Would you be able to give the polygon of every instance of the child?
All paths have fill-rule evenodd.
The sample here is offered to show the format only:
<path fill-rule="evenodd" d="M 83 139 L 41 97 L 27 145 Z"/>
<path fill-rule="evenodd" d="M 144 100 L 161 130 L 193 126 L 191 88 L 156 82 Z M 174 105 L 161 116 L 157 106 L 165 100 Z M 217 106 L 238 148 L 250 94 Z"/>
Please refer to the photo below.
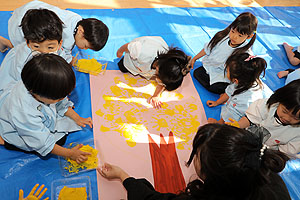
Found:
<path fill-rule="evenodd" d="M 105 45 L 107 41 L 109 33 L 108 27 L 101 21 L 97 19 L 93 18 L 82 19 L 81 16 L 73 12 L 65 10 L 59 8 L 40 1 L 34 0 L 18 8 L 14 11 L 12 16 L 8 22 L 8 32 L 9 36 L 12 46 L 16 46 L 24 41 L 24 35 L 26 35 L 25 31 L 28 30 L 30 31 L 30 27 L 27 23 L 23 22 L 23 17 L 26 12 L 30 12 L 30 9 L 47 9 L 52 11 L 57 14 L 64 24 L 63 33 L 62 47 L 66 52 L 68 56 L 67 62 L 71 62 L 72 58 L 71 52 L 75 44 L 80 49 L 91 49 L 97 51 L 101 50 Z M 40 22 L 39 17 L 34 22 Z M 0 45 L 1 43 L 1 37 L 0 39 Z"/>
<path fill-rule="evenodd" d="M 289 62 L 294 66 L 296 66 L 300 64 L 300 46 L 296 47 L 295 48 L 286 43 L 283 43 L 284 48 L 288 58 Z M 290 69 L 286 69 L 288 70 L 284 70 L 277 73 L 277 76 L 280 78 L 282 78 L 287 76 L 286 83 L 284 84 L 287 84 L 292 81 L 300 78 L 300 71 L 298 70 Z"/>
<path fill-rule="evenodd" d="M 62 23 L 58 16 L 53 12 L 49 10 L 45 9 L 37 9 L 27 12 L 22 21 L 27 24 L 28 29 L 24 32 L 26 41 L 16 46 L 8 52 L 1 64 L 0 71 L 0 95 L 6 87 L 10 82 L 15 82 L 21 80 L 21 72 L 24 65 L 32 56 L 38 53 L 54 53 L 59 55 L 66 59 L 66 53 L 61 49 L 62 39 Z"/>
<path fill-rule="evenodd" d="M 66 96 L 71 93 L 75 86 L 75 76 L 73 70 L 64 59 L 56 55 L 50 54 L 41 54 L 32 58 L 24 67 L 21 74 L 22 80 L 15 84 L 11 84 L 5 89 L 0 97 L 0 144 L 5 146 L 8 149 L 23 151 L 33 153 L 37 153 L 42 156 L 46 156 L 50 153 L 61 156 L 73 159 L 78 163 L 84 162 L 87 158 L 88 153 L 78 150 L 81 146 L 79 145 L 71 149 L 67 149 L 60 146 L 64 144 L 68 132 L 80 130 L 80 126 L 84 127 L 88 125 L 92 128 L 92 122 L 91 118 L 82 118 L 72 109 L 73 103 L 68 100 Z"/>
<path fill-rule="evenodd" d="M 240 14 L 227 28 L 215 34 L 215 35 L 208 44 L 206 44 L 202 50 L 192 59 L 191 64 L 193 66 L 196 60 L 200 59 L 201 57 L 205 56 L 202 61 L 203 67 L 197 68 L 194 72 L 194 76 L 208 91 L 219 94 L 223 94 L 230 81 L 224 75 L 224 65 L 228 57 L 233 54 L 243 53 L 247 51 L 253 44 L 256 38 L 257 18 L 252 14 L 248 12 Z M 252 39 L 248 42 L 247 39 L 251 39 Z"/>
<path fill-rule="evenodd" d="M 171 91 L 176 89 L 182 84 L 183 78 L 190 70 L 189 62 L 191 58 L 182 51 L 176 48 L 171 47 L 169 48 L 165 41 L 161 37 L 157 36 L 143 36 L 135 39 L 129 43 L 127 43 L 120 47 L 117 52 L 117 57 L 121 58 L 125 51 L 124 57 L 119 61 L 118 65 L 120 70 L 124 73 L 130 72 L 134 75 L 139 75 L 147 79 L 155 79 L 158 85 L 156 87 L 154 94 L 148 99 L 148 103 L 150 103 L 153 107 L 157 109 L 161 107 L 162 103 L 159 98 L 160 94 L 165 90 Z"/>
<path fill-rule="evenodd" d="M 177 194 L 157 192 L 151 184 L 145 179 L 136 179 L 128 175 L 125 171 L 118 167 L 105 163 L 101 170 L 99 167 L 97 170 L 105 179 L 119 179 L 123 184 L 127 192 L 128 200 L 167 200 L 175 199 L 179 200 L 214 199 L 224 199 L 271 200 L 291 200 L 288 191 L 282 179 L 277 173 L 284 169 L 288 157 L 280 152 L 269 149 L 262 144 L 262 140 L 245 130 L 223 124 L 207 124 L 199 128 L 199 129 L 193 141 L 193 147 L 187 166 L 194 162 L 194 167 L 198 177 L 196 180 L 189 182 L 185 190 Z"/>
<path fill-rule="evenodd" d="M 228 102 L 222 107 L 221 114 L 221 118 L 217 123 L 231 122 L 227 119 L 231 118 L 237 121 L 244 116 L 245 112 L 251 103 L 258 99 L 264 98 L 262 89 L 263 85 L 260 79 L 261 72 L 265 73 L 265 70 L 267 65 L 266 61 L 262 58 L 252 56 L 246 53 L 239 54 L 231 55 L 228 59 L 225 64 L 225 69 L 227 72 L 227 77 L 232 83 L 229 85 L 227 87 L 224 94 L 216 101 L 207 100 L 207 105 L 210 107 L 214 107 L 221 104 Z M 218 120 L 209 117 L 208 122 L 211 123 L 216 123 Z"/>
<path fill-rule="evenodd" d="M 267 145 L 274 149 L 279 150 L 292 156 L 300 157 L 300 156 L 295 154 L 300 153 L 300 80 L 294 80 L 294 81 L 275 91 L 273 95 L 268 99 L 261 99 L 256 101 L 251 104 L 246 112 L 246 115 L 237 122 L 230 123 L 232 125 L 236 125 L 241 128 L 246 128 L 252 125 L 257 125 L 265 128 L 269 133 L 265 138 Z"/>

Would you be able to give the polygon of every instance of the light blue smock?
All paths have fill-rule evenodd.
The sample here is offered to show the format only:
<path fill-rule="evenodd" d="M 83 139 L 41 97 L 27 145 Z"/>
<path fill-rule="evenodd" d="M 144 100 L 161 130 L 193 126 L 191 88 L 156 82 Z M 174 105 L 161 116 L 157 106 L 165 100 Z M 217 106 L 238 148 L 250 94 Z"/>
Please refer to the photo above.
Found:
<path fill-rule="evenodd" d="M 226 122 L 230 122 L 229 118 L 231 118 L 237 121 L 239 121 L 244 115 L 250 104 L 259 99 L 265 98 L 263 91 L 258 85 L 251 88 L 239 94 L 232 96 L 232 95 L 236 89 L 237 84 L 231 83 L 233 84 L 228 85 L 225 91 L 225 92 L 229 97 L 229 98 L 226 104 L 222 107 L 221 111 L 221 115 L 222 119 Z"/>
<path fill-rule="evenodd" d="M 0 69 L 0 95 L 10 82 L 16 82 L 20 80 L 21 80 L 21 73 L 24 66 L 32 57 L 32 53 L 30 48 L 27 46 L 26 42 L 24 42 L 20 44 L 11 49 L 7 54 L 1 64 Z M 58 55 L 64 58 L 66 58 L 66 52 L 60 49 L 57 51 Z"/>
<path fill-rule="evenodd" d="M 82 129 L 73 120 L 68 117 L 64 116 L 65 113 L 69 107 L 73 106 L 73 103 L 66 98 L 55 104 L 46 105 L 36 100 L 26 89 L 22 81 L 20 81 L 15 84 L 10 84 L 8 88 L 0 96 L 0 135 L 6 142 L 26 151 L 35 151 L 44 156 L 52 151 L 56 142 L 69 132 L 76 131 Z"/>
<path fill-rule="evenodd" d="M 229 36 L 226 36 L 225 38 L 215 45 L 215 46 L 212 50 L 212 52 L 208 46 L 209 43 L 205 43 L 204 50 L 206 54 L 203 58 L 202 61 L 203 66 L 205 69 L 210 78 L 210 85 L 211 85 L 218 82 L 226 82 L 230 83 L 225 72 L 225 77 L 224 75 L 225 63 L 228 58 L 233 52 L 235 49 L 240 48 L 248 44 L 248 43 L 247 39 L 244 43 L 237 47 L 231 47 L 229 44 Z"/>
<path fill-rule="evenodd" d="M 63 39 L 62 47 L 65 52 L 66 50 L 67 57 L 65 58 L 68 63 L 70 63 L 72 59 L 72 55 L 71 54 L 73 46 L 74 48 L 75 40 L 73 34 L 78 22 L 83 19 L 81 16 L 73 12 L 66 10 L 61 9 L 55 6 L 42 2 L 43 1 L 34 0 L 14 10 L 12 15 L 8 22 L 8 32 L 11 43 L 15 46 L 25 41 L 23 32 L 21 27 L 19 27 L 21 23 L 22 19 L 24 15 L 29 9 L 33 9 L 44 8 L 52 11 L 56 13 L 59 18 L 64 22 L 63 26 L 62 41 Z"/>
<path fill-rule="evenodd" d="M 285 85 L 286 85 L 291 82 L 295 80 L 300 79 L 300 69 L 298 69 L 288 74 L 286 80 Z"/>

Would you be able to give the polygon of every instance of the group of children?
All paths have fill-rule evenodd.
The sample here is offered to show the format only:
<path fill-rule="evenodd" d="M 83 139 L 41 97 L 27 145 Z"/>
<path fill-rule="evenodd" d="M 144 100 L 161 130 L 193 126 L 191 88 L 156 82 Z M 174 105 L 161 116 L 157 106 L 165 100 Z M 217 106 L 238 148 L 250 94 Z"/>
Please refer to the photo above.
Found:
<path fill-rule="evenodd" d="M 289 157 L 296 157 L 300 150 L 300 80 L 292 80 L 285 86 L 275 91 L 269 99 L 265 97 L 260 76 L 264 74 L 267 64 L 263 58 L 252 55 L 251 48 L 255 41 L 258 21 L 253 14 L 246 12 L 240 14 L 229 26 L 215 35 L 196 56 L 192 58 L 176 47 L 170 47 L 160 36 L 146 36 L 137 38 L 121 46 L 117 52 L 117 57 L 121 58 L 118 65 L 121 72 L 141 76 L 149 80 L 156 80 L 156 91 L 147 101 L 155 108 L 161 108 L 162 104 L 159 97 L 164 90 L 172 91 L 181 86 L 184 78 L 194 66 L 196 61 L 202 57 L 203 66 L 194 70 L 194 76 L 208 91 L 221 95 L 216 101 L 210 100 L 206 102 L 210 108 L 222 104 L 221 120 L 207 119 L 210 124 L 199 128 L 198 132 L 194 139 L 193 150 L 188 165 L 194 160 L 195 168 L 200 179 L 189 184 L 181 199 L 194 199 L 207 196 L 210 191 L 220 191 L 215 195 L 230 192 L 225 190 L 232 180 L 225 177 L 230 174 L 231 167 L 223 178 L 213 170 L 216 164 L 209 160 L 209 149 L 214 146 L 204 147 L 219 137 L 224 141 L 235 138 L 237 142 L 237 150 L 244 148 L 239 160 L 250 154 L 249 148 L 253 148 L 259 166 L 247 166 L 253 175 L 259 171 L 260 175 L 254 180 L 263 183 L 268 183 L 269 179 L 278 179 L 276 175 L 271 178 L 265 172 L 277 172 L 281 171 Z M 75 76 L 71 67 L 74 61 L 71 54 L 75 45 L 80 49 L 91 49 L 97 51 L 101 50 L 107 42 L 109 31 L 106 25 L 98 19 L 91 18 L 83 19 L 78 15 L 70 11 L 63 10 L 51 5 L 35 0 L 15 10 L 8 24 L 9 40 L 0 36 L 0 49 L 11 48 L 1 64 L 0 74 L 0 144 L 9 149 L 37 153 L 43 157 L 49 153 L 70 158 L 80 163 L 85 161 L 89 154 L 79 150 L 80 145 L 71 149 L 62 147 L 69 132 L 73 132 L 87 125 L 92 127 L 92 118 L 82 118 L 73 109 L 73 104 L 67 97 L 75 87 Z M 129 175 L 117 167 L 107 164 L 98 172 L 107 178 L 118 178 L 124 181 L 124 186 L 135 192 L 135 179 L 128 179 Z M 285 44 L 287 55 L 292 64 L 299 64 L 299 55 L 296 51 L 291 53 L 291 47 Z M 246 128 L 254 134 L 263 134 L 259 141 L 249 143 L 249 132 L 238 128 Z M 272 156 L 279 157 L 278 162 L 282 167 L 276 168 L 267 164 Z M 251 179 L 250 175 L 241 170 L 241 178 L 239 182 L 244 182 Z M 238 195 L 248 195 L 257 188 L 251 187 Z M 279 78 L 295 73 L 288 70 L 278 74 Z M 236 168 L 243 169 L 245 163 L 241 162 Z M 201 191 L 196 196 L 192 195 L 194 190 Z M 241 133 L 241 138 L 237 138 L 233 133 Z M 228 152 L 224 159 L 230 156 L 233 152 Z M 218 143 L 220 154 L 223 147 Z M 262 159 L 265 150 L 267 155 Z M 248 149 L 242 145 L 250 145 Z M 223 123 L 238 127 L 231 127 Z M 292 61 L 296 58 L 298 62 Z M 266 164 L 261 164 L 261 160 Z M 226 132 L 227 136 L 222 134 Z"/>

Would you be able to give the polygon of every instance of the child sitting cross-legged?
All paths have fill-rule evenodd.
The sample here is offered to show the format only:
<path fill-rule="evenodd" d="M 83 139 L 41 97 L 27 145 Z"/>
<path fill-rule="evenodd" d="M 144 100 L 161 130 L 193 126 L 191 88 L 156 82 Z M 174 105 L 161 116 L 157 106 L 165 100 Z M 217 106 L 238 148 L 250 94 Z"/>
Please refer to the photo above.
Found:
<path fill-rule="evenodd" d="M 34 57 L 26 63 L 22 71 L 21 76 L 22 80 L 14 84 L 9 84 L 0 96 L 0 144 L 5 146 L 7 149 L 33 153 L 37 153 L 42 156 L 46 156 L 50 153 L 72 159 L 78 163 L 85 162 L 89 153 L 80 151 L 81 144 L 69 150 L 61 146 L 65 143 L 68 133 L 79 130 L 87 125 L 92 126 L 92 122 L 91 118 L 81 118 L 72 108 L 73 104 L 66 96 L 71 93 L 75 86 L 75 76 L 73 70 L 65 60 L 59 56 L 52 54 L 41 54 Z"/>

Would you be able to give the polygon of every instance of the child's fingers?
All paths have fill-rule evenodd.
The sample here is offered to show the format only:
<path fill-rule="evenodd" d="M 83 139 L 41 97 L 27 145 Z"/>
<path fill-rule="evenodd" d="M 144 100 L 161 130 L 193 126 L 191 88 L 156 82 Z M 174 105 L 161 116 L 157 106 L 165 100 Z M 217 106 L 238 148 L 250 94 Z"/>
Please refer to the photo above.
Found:
<path fill-rule="evenodd" d="M 20 189 L 19 192 L 19 200 L 23 200 L 24 196 L 23 198 L 24 193 L 22 189 Z"/>

